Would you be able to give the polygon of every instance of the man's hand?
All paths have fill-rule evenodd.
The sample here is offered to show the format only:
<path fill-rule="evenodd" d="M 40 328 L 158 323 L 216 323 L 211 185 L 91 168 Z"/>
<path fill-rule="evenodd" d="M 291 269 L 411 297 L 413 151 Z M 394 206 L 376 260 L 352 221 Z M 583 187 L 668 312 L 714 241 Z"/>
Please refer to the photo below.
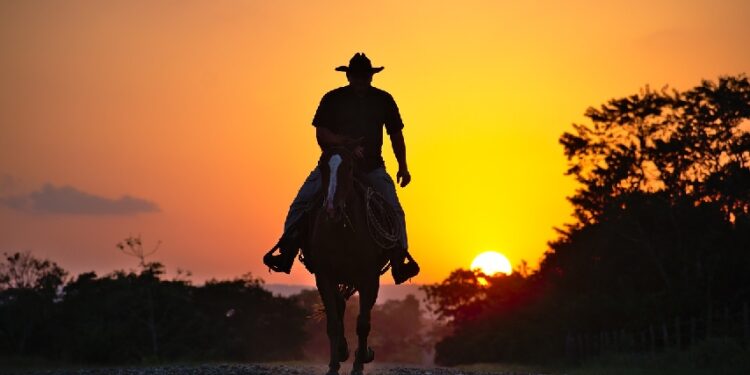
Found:
<path fill-rule="evenodd" d="M 406 148 L 402 132 L 398 130 L 390 133 L 391 144 L 399 166 L 397 177 L 397 181 L 402 188 L 406 186 L 411 182 L 411 177 L 406 162 Z"/>
<path fill-rule="evenodd" d="M 320 127 L 316 127 L 316 136 L 318 143 L 323 150 L 329 147 L 343 146 L 351 149 L 354 154 L 361 159 L 364 155 L 364 149 L 361 145 L 365 137 L 353 138 L 343 135 L 337 134 L 326 128 Z"/>
<path fill-rule="evenodd" d="M 345 141 L 346 146 L 351 148 L 353 153 L 356 157 L 360 159 L 364 157 L 364 147 L 360 144 L 364 141 L 364 137 L 356 138 L 357 139 L 347 137 L 346 143 Z"/>
<path fill-rule="evenodd" d="M 401 187 L 405 187 L 409 184 L 411 180 L 411 176 L 408 170 L 403 169 L 399 169 L 396 176 L 397 176 L 397 183 L 399 183 Z"/>

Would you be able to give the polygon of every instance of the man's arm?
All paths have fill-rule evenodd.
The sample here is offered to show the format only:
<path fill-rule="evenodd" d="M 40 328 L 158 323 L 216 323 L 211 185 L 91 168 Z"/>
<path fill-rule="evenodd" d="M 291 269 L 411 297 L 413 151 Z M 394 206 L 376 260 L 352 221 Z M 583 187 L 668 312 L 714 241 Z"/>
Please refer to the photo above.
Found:
<path fill-rule="evenodd" d="M 390 132 L 390 138 L 392 147 L 399 166 L 397 174 L 397 184 L 398 182 L 402 188 L 410 184 L 411 178 L 406 161 L 406 148 L 402 130 Z"/>
<path fill-rule="evenodd" d="M 340 146 L 346 144 L 349 137 L 337 134 L 326 128 L 320 127 L 316 127 L 316 138 L 318 143 L 321 148 L 325 148 L 333 146 Z"/>
<path fill-rule="evenodd" d="M 321 149 L 334 146 L 349 146 L 357 144 L 362 140 L 360 139 L 356 139 L 346 136 L 338 134 L 324 127 L 316 127 L 316 138 Z M 354 154 L 358 157 L 363 157 L 363 149 L 361 145 L 357 145 L 354 149 Z"/>

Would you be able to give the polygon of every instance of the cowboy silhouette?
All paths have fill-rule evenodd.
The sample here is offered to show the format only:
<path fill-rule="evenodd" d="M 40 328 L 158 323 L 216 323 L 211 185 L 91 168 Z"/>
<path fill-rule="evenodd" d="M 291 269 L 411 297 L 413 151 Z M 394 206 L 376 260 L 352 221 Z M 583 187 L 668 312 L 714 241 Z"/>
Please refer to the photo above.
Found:
<path fill-rule="evenodd" d="M 406 161 L 406 148 L 402 132 L 403 124 L 397 105 L 390 94 L 371 85 L 373 74 L 383 71 L 384 67 L 374 67 L 364 53 L 356 53 L 351 59 L 348 66 L 339 66 L 334 70 L 345 72 L 349 85 L 332 90 L 324 95 L 311 122 L 316 129 L 316 137 L 321 149 L 344 146 L 353 147 L 361 177 L 385 198 L 395 210 L 401 235 L 397 245 L 390 253 L 391 273 L 397 285 L 420 273 L 419 268 L 408 253 L 404 213 L 397 196 L 394 182 L 386 171 L 381 152 L 384 127 L 390 138 L 393 150 L 399 166 L 396 176 L 401 188 L 406 186 L 412 181 Z M 308 176 L 291 205 L 284 226 L 284 233 L 276 246 L 262 260 L 273 271 L 289 273 L 303 241 L 302 224 L 307 215 L 307 209 L 321 188 L 321 176 L 317 166 Z M 273 254 L 277 248 L 280 254 Z"/>

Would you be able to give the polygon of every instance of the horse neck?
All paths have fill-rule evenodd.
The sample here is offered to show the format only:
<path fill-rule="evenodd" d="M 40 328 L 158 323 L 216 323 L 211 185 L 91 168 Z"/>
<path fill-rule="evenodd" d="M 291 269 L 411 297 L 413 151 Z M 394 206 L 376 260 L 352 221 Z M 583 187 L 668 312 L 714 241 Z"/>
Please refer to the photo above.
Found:
<path fill-rule="evenodd" d="M 346 200 L 346 206 L 347 212 L 353 222 L 354 226 L 358 224 L 355 222 L 360 222 L 366 225 L 365 191 L 362 190 L 368 188 L 355 178 L 352 181 L 352 185 Z"/>

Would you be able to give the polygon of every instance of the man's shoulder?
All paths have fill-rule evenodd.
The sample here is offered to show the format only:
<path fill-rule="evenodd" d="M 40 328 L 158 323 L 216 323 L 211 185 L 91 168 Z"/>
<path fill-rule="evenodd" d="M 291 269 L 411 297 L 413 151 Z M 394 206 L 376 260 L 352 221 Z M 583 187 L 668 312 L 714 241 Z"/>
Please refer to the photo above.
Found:
<path fill-rule="evenodd" d="M 325 96 L 332 96 L 349 95 L 353 95 L 354 93 L 349 86 L 343 86 L 332 89 L 323 95 Z M 373 86 L 370 86 L 371 94 L 376 96 L 383 97 L 392 98 L 391 94 L 384 90 Z"/>
<path fill-rule="evenodd" d="M 374 93 L 378 96 L 384 98 L 392 100 L 393 99 L 391 94 L 384 90 L 373 86 L 372 88 Z"/>
<path fill-rule="evenodd" d="M 341 87 L 335 88 L 329 91 L 322 96 L 325 98 L 329 98 L 341 96 L 346 94 L 347 92 L 347 86 L 343 86 Z"/>

